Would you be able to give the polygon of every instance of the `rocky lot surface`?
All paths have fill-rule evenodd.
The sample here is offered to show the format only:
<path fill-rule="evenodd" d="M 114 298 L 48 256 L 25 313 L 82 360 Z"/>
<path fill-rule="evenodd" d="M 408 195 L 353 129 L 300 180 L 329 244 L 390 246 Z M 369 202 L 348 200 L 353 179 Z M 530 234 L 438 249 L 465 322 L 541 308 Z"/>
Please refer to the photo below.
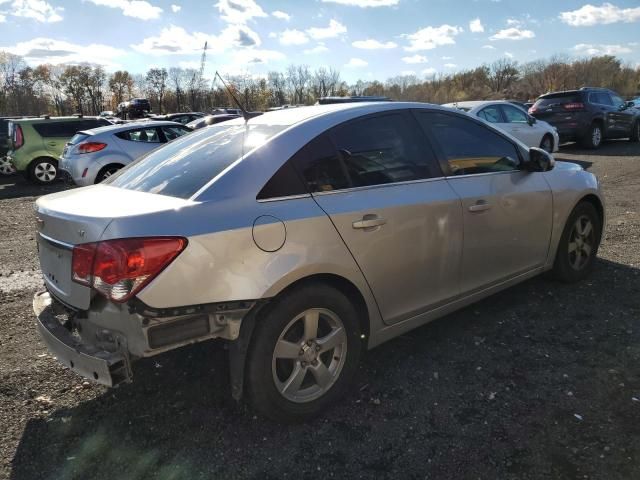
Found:
<path fill-rule="evenodd" d="M 395 339 L 366 355 L 352 393 L 325 415 L 304 425 L 282 426 L 255 416 L 249 408 L 230 399 L 226 353 L 221 344 L 205 343 L 139 362 L 134 367 L 135 382 L 113 390 L 90 384 L 65 369 L 50 356 L 35 331 L 30 299 L 40 283 L 34 236 L 33 203 L 37 196 L 66 187 L 31 187 L 18 177 L 0 177 L 0 478 L 27 479 L 94 479 L 302 478 L 567 479 L 640 479 L 640 145 L 620 141 L 607 143 L 597 152 L 583 151 L 571 146 L 563 148 L 556 158 L 582 162 L 599 175 L 606 192 L 608 224 L 596 269 L 588 282 L 565 286 L 539 277 Z"/>

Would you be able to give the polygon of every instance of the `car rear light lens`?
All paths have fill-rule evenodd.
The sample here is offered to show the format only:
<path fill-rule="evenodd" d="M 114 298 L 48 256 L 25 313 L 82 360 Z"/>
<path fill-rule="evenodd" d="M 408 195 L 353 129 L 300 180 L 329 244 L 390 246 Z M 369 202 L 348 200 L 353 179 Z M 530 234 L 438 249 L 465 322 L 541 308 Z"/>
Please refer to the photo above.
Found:
<path fill-rule="evenodd" d="M 570 103 L 566 103 L 562 105 L 563 109 L 572 111 L 584 109 L 584 104 L 581 102 L 574 102 Z"/>
<path fill-rule="evenodd" d="M 107 147 L 107 143 L 95 142 L 86 142 L 80 143 L 77 147 L 77 153 L 81 154 L 97 152 Z"/>
<path fill-rule="evenodd" d="M 187 244 L 187 239 L 179 237 L 152 237 L 109 240 L 100 242 L 83 244 L 75 246 L 73 250 L 72 263 L 73 280 L 78 283 L 91 286 L 110 300 L 121 303 L 131 298 L 172 262 L 184 249 Z"/>
<path fill-rule="evenodd" d="M 21 126 L 17 125 L 15 128 L 14 132 L 14 136 L 13 149 L 17 149 L 24 145 L 24 139 L 23 132 Z"/>
<path fill-rule="evenodd" d="M 534 105 L 530 107 L 528 111 L 529 114 L 533 114 L 537 111 L 537 107 Z"/>

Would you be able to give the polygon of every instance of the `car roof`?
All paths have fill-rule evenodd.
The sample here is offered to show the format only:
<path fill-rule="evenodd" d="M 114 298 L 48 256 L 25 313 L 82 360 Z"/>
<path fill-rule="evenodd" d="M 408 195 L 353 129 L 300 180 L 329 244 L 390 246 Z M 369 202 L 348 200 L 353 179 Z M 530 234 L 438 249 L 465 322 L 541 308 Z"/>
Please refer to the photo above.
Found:
<path fill-rule="evenodd" d="M 27 118 L 23 118 L 13 119 L 10 121 L 17 123 L 48 123 L 59 122 L 74 121 L 90 119 L 95 120 L 100 119 L 100 117 L 94 116 L 65 116 L 63 117 L 51 117 L 47 118 L 43 117 Z"/>
<path fill-rule="evenodd" d="M 121 124 L 108 125 L 91 129 L 85 129 L 78 133 L 82 133 L 91 132 L 91 134 L 96 135 L 104 133 L 118 133 L 124 131 L 133 130 L 150 126 L 150 127 L 167 126 L 184 126 L 180 123 L 171 121 L 154 121 L 147 120 L 143 121 L 138 121 Z"/>
<path fill-rule="evenodd" d="M 353 103 L 344 103 L 321 105 L 305 106 L 266 112 L 262 115 L 251 118 L 247 123 L 255 125 L 278 125 L 287 126 L 301 123 L 314 118 L 348 110 L 358 111 L 362 115 L 381 111 L 428 107 L 433 109 L 446 110 L 439 105 L 415 102 L 357 102 Z M 228 120 L 224 125 L 239 125 L 245 122 L 243 118 L 239 118 Z"/>
<path fill-rule="evenodd" d="M 505 100 L 480 100 L 476 101 L 465 101 L 448 103 L 442 106 L 453 108 L 460 108 L 460 107 L 472 109 L 482 106 L 490 104 L 504 104 L 513 105 L 513 103 L 509 101 Z"/>

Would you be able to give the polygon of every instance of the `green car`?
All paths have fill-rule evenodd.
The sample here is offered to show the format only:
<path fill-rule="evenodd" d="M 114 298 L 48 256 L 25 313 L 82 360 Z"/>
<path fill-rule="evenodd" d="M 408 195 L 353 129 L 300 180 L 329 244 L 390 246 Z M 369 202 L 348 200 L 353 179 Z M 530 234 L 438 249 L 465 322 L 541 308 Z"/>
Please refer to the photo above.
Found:
<path fill-rule="evenodd" d="M 87 130 L 112 124 L 104 118 L 75 116 L 69 117 L 45 117 L 25 119 L 12 119 L 9 123 L 9 145 L 10 149 L 7 155 L 15 170 L 22 173 L 30 180 L 36 183 L 45 184 L 54 181 L 58 172 L 58 159 L 62 154 L 66 144 L 79 130 Z"/>

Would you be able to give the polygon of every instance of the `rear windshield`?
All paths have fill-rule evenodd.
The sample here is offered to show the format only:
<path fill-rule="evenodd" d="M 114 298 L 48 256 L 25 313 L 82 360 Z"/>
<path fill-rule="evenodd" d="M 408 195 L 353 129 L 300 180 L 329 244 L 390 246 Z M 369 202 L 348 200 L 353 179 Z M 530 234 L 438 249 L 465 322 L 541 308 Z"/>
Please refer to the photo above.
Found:
<path fill-rule="evenodd" d="M 582 102 L 582 98 L 580 92 L 571 93 L 566 91 L 565 93 L 546 96 L 543 98 L 538 99 L 535 105 L 538 107 L 560 104 Z"/>
<path fill-rule="evenodd" d="M 74 145 L 81 142 L 89 136 L 85 133 L 77 133 L 77 134 L 73 136 L 69 142 L 70 144 Z"/>
<path fill-rule="evenodd" d="M 106 182 L 113 186 L 126 189 L 159 194 L 187 199 L 191 197 L 200 189 L 244 154 L 266 142 L 267 140 L 287 127 L 282 125 L 223 125 L 225 124 L 201 129 L 175 140 L 139 159 L 110 178 Z"/>

